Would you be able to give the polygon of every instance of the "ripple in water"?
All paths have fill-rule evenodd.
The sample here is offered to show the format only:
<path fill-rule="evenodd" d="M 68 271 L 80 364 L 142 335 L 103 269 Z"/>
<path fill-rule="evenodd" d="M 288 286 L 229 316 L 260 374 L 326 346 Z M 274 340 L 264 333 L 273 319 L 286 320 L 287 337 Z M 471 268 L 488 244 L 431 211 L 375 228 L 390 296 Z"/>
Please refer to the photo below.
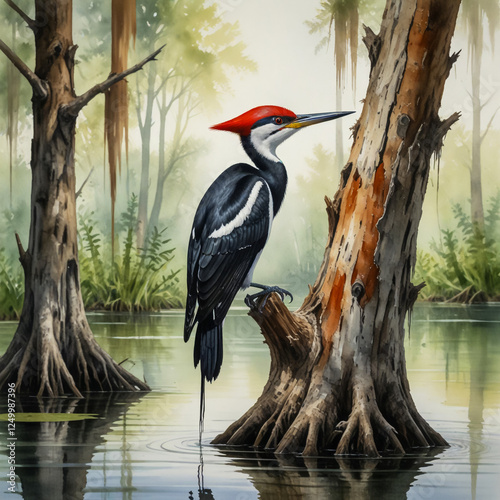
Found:
<path fill-rule="evenodd" d="M 175 460 L 185 459 L 189 461 L 195 462 L 199 460 L 200 454 L 202 451 L 204 457 L 214 456 L 214 455 L 218 454 L 218 449 L 209 444 L 215 436 L 215 434 L 212 436 L 203 436 L 200 447 L 199 435 L 181 436 L 166 440 L 159 439 L 151 442 L 146 445 L 147 448 L 151 450 L 171 454 Z"/>
<path fill-rule="evenodd" d="M 200 448 L 199 435 L 179 436 L 167 440 L 159 439 L 149 443 L 145 446 L 150 450 L 165 454 L 166 461 L 180 462 L 196 464 L 202 460 L 206 463 L 227 465 L 228 461 L 233 463 L 237 462 L 244 468 L 262 467 L 264 464 L 273 467 L 285 464 L 289 467 L 306 470 L 311 468 L 308 464 L 308 459 L 304 459 L 298 455 L 291 457 L 276 457 L 270 452 L 243 447 L 214 446 L 210 444 L 217 433 L 204 433 Z M 473 432 L 463 432 L 464 426 L 462 422 L 440 422 L 439 428 L 449 443 L 449 447 L 433 449 L 416 449 L 408 451 L 405 456 L 396 456 L 388 454 L 379 459 L 374 459 L 384 468 L 394 461 L 401 464 L 406 461 L 422 460 L 429 464 L 437 460 L 461 462 L 467 462 L 487 459 L 497 454 L 495 450 L 500 449 L 500 435 L 486 432 L 476 431 L 477 437 Z M 331 470 L 338 470 L 339 466 L 337 458 L 342 462 L 342 469 L 359 470 L 359 461 L 370 460 L 361 456 L 353 457 L 334 457 L 332 453 L 317 457 L 311 457 L 315 462 L 315 466 L 324 471 Z"/>

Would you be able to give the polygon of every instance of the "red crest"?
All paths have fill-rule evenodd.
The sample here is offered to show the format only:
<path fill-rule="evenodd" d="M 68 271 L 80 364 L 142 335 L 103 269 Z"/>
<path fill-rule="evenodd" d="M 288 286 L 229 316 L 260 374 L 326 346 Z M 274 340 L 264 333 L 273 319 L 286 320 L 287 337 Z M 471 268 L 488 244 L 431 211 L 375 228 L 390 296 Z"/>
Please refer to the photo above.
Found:
<path fill-rule="evenodd" d="M 250 134 L 252 126 L 261 119 L 272 116 L 287 116 L 296 119 L 296 114 L 285 108 L 277 106 L 258 106 L 228 121 L 210 127 L 211 129 L 228 131 L 236 133 L 242 136 L 247 136 Z"/>

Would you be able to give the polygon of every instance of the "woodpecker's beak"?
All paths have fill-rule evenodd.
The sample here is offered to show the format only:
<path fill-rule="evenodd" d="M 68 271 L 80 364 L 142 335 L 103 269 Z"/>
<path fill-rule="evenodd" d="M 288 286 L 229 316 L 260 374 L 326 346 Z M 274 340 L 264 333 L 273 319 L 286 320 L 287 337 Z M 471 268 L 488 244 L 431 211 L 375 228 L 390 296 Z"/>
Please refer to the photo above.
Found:
<path fill-rule="evenodd" d="M 302 115 L 297 115 L 297 118 L 293 121 L 283 126 L 283 128 L 301 128 L 309 126 L 315 124 L 336 119 L 354 113 L 354 111 L 346 111 L 344 112 L 339 112 L 321 113 Z"/>

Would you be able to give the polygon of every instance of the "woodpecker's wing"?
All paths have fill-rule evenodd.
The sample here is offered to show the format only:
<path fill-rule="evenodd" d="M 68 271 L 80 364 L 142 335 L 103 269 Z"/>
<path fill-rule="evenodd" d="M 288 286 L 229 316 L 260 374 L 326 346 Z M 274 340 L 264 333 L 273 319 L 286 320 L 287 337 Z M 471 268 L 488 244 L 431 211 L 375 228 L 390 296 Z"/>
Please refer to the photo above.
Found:
<path fill-rule="evenodd" d="M 241 164 L 233 167 L 221 175 L 208 190 L 199 206 L 193 226 L 188 253 L 188 295 L 186 311 L 185 339 L 187 340 L 195 323 L 210 318 L 214 324 L 221 324 L 237 292 L 243 285 L 248 274 L 263 248 L 268 237 L 272 214 L 272 200 L 269 188 L 265 180 L 257 175 L 254 168 Z"/>

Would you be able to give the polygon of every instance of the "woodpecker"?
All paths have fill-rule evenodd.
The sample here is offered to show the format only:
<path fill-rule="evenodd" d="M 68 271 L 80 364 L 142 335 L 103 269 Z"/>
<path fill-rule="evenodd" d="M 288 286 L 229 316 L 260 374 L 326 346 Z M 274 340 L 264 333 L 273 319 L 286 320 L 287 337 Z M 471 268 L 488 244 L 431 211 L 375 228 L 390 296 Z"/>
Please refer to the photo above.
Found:
<path fill-rule="evenodd" d="M 289 292 L 278 287 L 270 287 L 253 283 L 252 276 L 256 265 L 268 238 L 273 220 L 282 205 L 287 185 L 287 173 L 284 165 L 276 155 L 276 147 L 303 127 L 339 118 L 353 112 L 335 112 L 298 115 L 287 109 L 276 106 L 261 106 L 252 109 L 231 120 L 213 126 L 212 129 L 232 132 L 239 135 L 243 148 L 254 164 L 238 163 L 223 171 L 208 189 L 201 201 L 196 212 L 190 236 L 187 261 L 187 295 L 184 334 L 184 340 L 188 342 L 193 328 L 197 325 L 194 349 L 194 366 L 201 364 L 202 388 L 201 412 L 203 412 L 204 381 L 212 382 L 219 374 L 223 357 L 222 334 L 223 321 L 237 292 L 250 286 L 260 288 L 260 292 L 247 296 L 245 302 L 250 307 L 255 307 L 256 298 L 277 292 L 283 300 L 285 295 L 292 297 Z"/>

